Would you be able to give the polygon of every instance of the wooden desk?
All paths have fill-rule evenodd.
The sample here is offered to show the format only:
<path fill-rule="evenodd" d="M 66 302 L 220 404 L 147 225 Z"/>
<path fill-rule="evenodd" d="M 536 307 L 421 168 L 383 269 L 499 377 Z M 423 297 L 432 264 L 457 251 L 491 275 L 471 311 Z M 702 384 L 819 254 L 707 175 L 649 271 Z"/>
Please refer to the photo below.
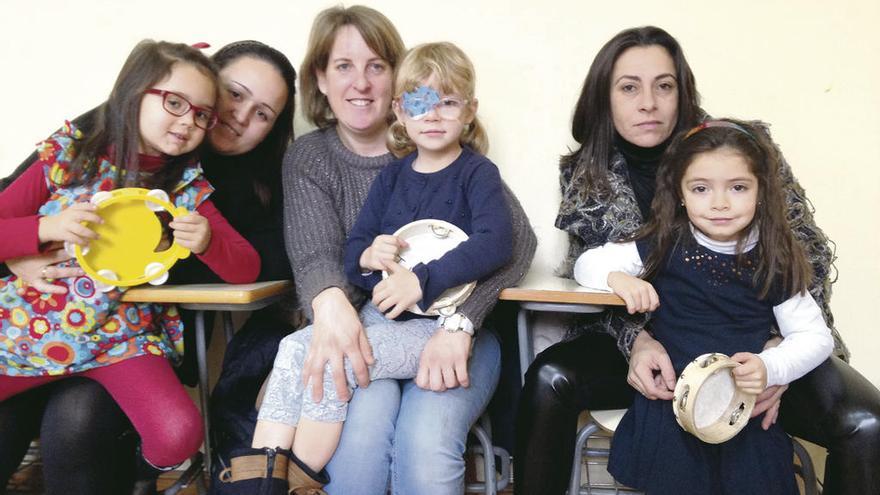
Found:
<path fill-rule="evenodd" d="M 612 293 L 599 291 L 581 286 L 574 280 L 555 276 L 549 273 L 529 272 L 517 286 L 502 290 L 498 300 L 518 301 L 520 307 L 517 318 L 517 327 L 521 380 L 524 384 L 526 371 L 534 358 L 529 317 L 534 312 L 589 313 L 601 312 L 608 306 L 621 306 L 625 305 L 622 299 Z"/>
<path fill-rule="evenodd" d="M 259 282 L 247 284 L 200 284 L 153 286 L 141 286 L 130 289 L 123 295 L 122 301 L 133 302 L 173 303 L 189 305 L 210 305 L 212 309 L 219 305 L 229 305 L 234 306 L 235 310 L 240 310 L 242 305 L 256 305 L 258 309 L 274 302 L 294 286 L 290 280 Z"/>
<path fill-rule="evenodd" d="M 227 342 L 232 339 L 233 331 L 231 311 L 249 311 L 263 308 L 279 300 L 293 288 L 293 282 L 285 280 L 261 282 L 246 284 L 200 284 L 156 286 L 141 286 L 127 290 L 121 299 L 126 302 L 175 303 L 181 308 L 195 311 L 196 321 L 195 325 L 196 349 L 199 377 L 199 389 L 202 417 L 205 429 L 205 468 L 211 473 L 211 456 L 210 423 L 208 401 L 209 378 L 208 374 L 206 332 L 204 320 L 205 311 L 216 311 L 221 313 Z"/>
<path fill-rule="evenodd" d="M 501 291 L 499 299 L 504 300 L 527 302 L 539 302 L 567 304 L 608 306 L 613 305 L 625 305 L 622 299 L 613 293 L 599 291 L 581 286 L 574 280 L 560 277 L 550 274 L 530 271 L 516 287 L 508 288 Z"/>

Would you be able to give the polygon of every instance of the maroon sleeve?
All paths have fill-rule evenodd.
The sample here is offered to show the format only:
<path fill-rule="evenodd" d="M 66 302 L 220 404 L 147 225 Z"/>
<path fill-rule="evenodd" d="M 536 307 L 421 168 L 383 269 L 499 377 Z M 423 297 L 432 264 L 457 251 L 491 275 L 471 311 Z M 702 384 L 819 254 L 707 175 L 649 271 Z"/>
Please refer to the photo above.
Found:
<path fill-rule="evenodd" d="M 39 253 L 40 245 L 38 234 L 39 220 L 38 210 L 47 200 L 49 195 L 42 163 L 38 162 L 31 166 L 11 184 L 0 193 L 0 233 L 0 260 L 6 260 L 22 256 Z"/>
<path fill-rule="evenodd" d="M 205 252 L 196 256 L 223 280 L 228 283 L 249 283 L 254 282 L 259 274 L 261 262 L 258 254 L 251 244 L 234 229 L 210 200 L 205 200 L 196 209 L 200 214 L 208 219 L 211 230 L 211 240 Z"/>

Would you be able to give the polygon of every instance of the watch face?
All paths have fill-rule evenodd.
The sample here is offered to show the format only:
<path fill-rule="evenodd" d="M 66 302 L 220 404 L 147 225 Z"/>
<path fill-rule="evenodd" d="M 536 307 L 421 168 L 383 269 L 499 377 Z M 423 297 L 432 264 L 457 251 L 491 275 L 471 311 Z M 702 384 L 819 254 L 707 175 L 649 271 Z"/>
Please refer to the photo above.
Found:
<path fill-rule="evenodd" d="M 461 313 L 456 313 L 445 318 L 442 322 L 442 327 L 446 329 L 448 332 L 453 333 L 462 332 L 467 334 L 473 336 L 474 332 L 468 323 L 466 316 Z"/>
<path fill-rule="evenodd" d="M 457 332 L 462 330 L 461 326 L 462 320 L 461 314 L 456 313 L 445 318 L 442 325 L 447 330 L 451 332 Z"/>

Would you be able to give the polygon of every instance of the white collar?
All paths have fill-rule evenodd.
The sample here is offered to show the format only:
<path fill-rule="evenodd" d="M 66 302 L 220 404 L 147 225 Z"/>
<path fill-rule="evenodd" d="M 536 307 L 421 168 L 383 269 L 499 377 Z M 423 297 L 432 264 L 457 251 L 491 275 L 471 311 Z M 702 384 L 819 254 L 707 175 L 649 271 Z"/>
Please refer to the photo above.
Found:
<path fill-rule="evenodd" d="M 693 223 L 689 223 L 690 230 L 699 245 L 718 253 L 732 255 L 737 253 L 736 249 L 737 241 L 718 241 L 710 238 L 702 232 L 694 227 Z M 743 246 L 743 253 L 747 252 L 754 248 L 758 241 L 758 231 L 754 227 L 750 232 Z"/>

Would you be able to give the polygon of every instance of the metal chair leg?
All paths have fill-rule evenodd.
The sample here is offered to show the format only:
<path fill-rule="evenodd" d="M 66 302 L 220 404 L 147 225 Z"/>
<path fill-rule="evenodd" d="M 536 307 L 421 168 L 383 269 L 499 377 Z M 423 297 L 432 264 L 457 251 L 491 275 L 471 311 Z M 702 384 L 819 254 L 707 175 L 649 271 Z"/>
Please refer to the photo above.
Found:
<path fill-rule="evenodd" d="M 799 469 L 796 469 L 803 479 L 804 485 L 804 495 L 819 495 L 819 491 L 817 485 L 817 479 L 813 463 L 811 457 L 802 444 L 792 437 L 792 444 L 794 452 L 800 463 Z"/>
<path fill-rule="evenodd" d="M 521 385 L 525 385 L 525 374 L 534 358 L 533 354 L 532 341 L 528 323 L 529 311 L 521 306 L 518 312 L 517 319 L 517 330 L 521 380 Z"/>
<path fill-rule="evenodd" d="M 596 423 L 591 421 L 587 424 L 579 431 L 577 436 L 572 465 L 570 481 L 568 495 L 578 495 L 580 491 L 581 481 L 581 467 L 583 454 L 583 450 L 589 437 L 600 429 Z"/>
<path fill-rule="evenodd" d="M 209 403 L 208 397 L 209 381 L 207 359 L 207 353 L 206 338 L 204 316 L 204 310 L 197 310 L 195 316 L 196 336 L 196 349 L 199 380 L 199 393 L 202 417 L 205 433 L 205 441 L 204 439 L 205 450 L 204 465 L 210 476 L 212 461 L 212 451 L 211 449 Z"/>
<path fill-rule="evenodd" d="M 226 311 L 222 312 L 222 316 L 224 327 L 224 332 L 227 345 L 232 339 L 234 335 L 234 327 L 231 312 Z"/>
<path fill-rule="evenodd" d="M 484 414 L 477 423 L 472 427 L 471 431 L 480 443 L 468 450 L 472 455 L 483 455 L 484 483 L 469 483 L 465 488 L 466 492 L 484 493 L 486 495 L 495 495 L 509 484 L 510 474 L 510 455 L 505 449 L 492 445 L 491 436 L 491 425 L 488 416 Z M 496 479 L 496 457 L 500 460 L 500 479 Z"/>
<path fill-rule="evenodd" d="M 208 492 L 204 482 L 203 470 L 204 466 L 204 458 L 202 453 L 199 452 L 190 459 L 190 465 L 181 475 L 175 483 L 161 491 L 161 495 L 176 495 L 195 483 L 198 495 L 203 495 Z"/>

